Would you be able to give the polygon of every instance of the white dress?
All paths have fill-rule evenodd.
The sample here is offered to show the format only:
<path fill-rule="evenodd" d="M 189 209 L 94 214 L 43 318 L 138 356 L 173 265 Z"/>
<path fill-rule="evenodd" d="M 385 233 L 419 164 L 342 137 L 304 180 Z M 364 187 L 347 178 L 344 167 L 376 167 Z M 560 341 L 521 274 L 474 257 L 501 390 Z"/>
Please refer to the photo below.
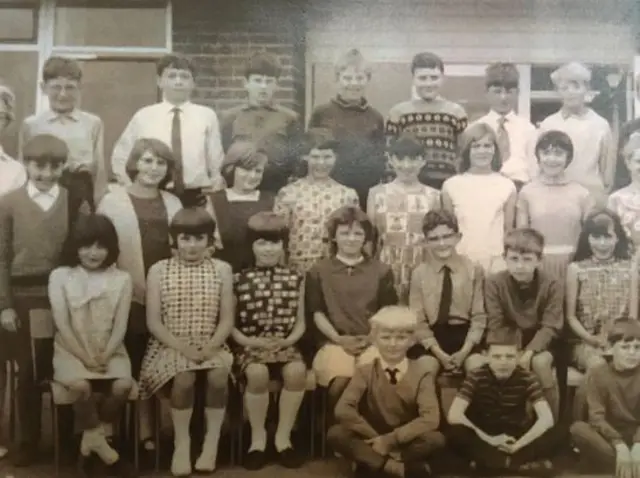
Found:
<path fill-rule="evenodd" d="M 511 195 L 515 194 L 516 190 L 514 182 L 498 173 L 484 174 L 472 174 L 467 172 L 447 179 L 443 185 L 442 191 L 450 198 L 462 235 L 457 250 L 479 264 L 488 272 L 492 272 L 502 268 L 502 259 L 505 222 L 504 208 Z"/>

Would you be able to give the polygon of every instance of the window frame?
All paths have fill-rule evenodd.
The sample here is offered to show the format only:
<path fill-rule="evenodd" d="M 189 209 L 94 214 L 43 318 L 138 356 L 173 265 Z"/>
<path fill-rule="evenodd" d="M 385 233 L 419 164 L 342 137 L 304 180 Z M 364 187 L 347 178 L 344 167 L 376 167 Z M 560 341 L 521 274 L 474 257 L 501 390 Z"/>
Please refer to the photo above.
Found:
<path fill-rule="evenodd" d="M 32 45 L 37 45 L 39 36 L 39 22 L 40 18 L 39 13 L 39 6 L 37 2 L 31 3 L 32 2 L 26 3 L 7 0 L 0 0 L 0 12 L 5 9 L 7 10 L 11 9 L 16 10 L 30 10 L 33 18 L 33 23 L 32 36 L 29 38 L 0 38 L 0 46 L 17 45 L 27 44 Z M 11 51 L 7 49 L 2 49 L 5 51 Z M 22 51 L 20 50 L 12 50 L 15 51 Z"/>

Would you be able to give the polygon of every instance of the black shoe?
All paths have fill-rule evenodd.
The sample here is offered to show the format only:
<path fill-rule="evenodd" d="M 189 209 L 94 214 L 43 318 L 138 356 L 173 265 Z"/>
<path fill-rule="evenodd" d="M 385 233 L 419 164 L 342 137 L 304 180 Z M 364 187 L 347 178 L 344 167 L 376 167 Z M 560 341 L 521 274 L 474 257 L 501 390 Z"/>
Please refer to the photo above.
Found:
<path fill-rule="evenodd" d="M 248 452 L 243 461 L 243 467 L 248 470 L 252 470 L 253 471 L 262 469 L 266 464 L 267 460 L 265 451 L 253 450 Z"/>
<path fill-rule="evenodd" d="M 13 453 L 11 459 L 13 466 L 18 468 L 25 467 L 29 467 L 37 462 L 38 453 L 37 446 L 33 445 L 22 445 Z"/>
<path fill-rule="evenodd" d="M 430 467 L 427 463 L 421 462 L 423 463 L 418 462 L 416 463 L 405 463 L 404 478 L 431 478 L 433 475 Z"/>
<path fill-rule="evenodd" d="M 91 478 L 95 476 L 98 463 L 99 460 L 97 456 L 92 453 L 88 456 L 84 456 L 78 453 L 77 466 L 77 471 L 79 478 Z"/>
<path fill-rule="evenodd" d="M 304 460 L 301 454 L 297 453 L 292 447 L 288 447 L 278 453 L 278 461 L 283 467 L 291 469 L 295 469 L 300 468 L 304 464 Z"/>
<path fill-rule="evenodd" d="M 118 460 L 109 467 L 109 475 L 114 476 L 120 478 L 137 478 L 138 474 L 134 467 L 127 461 L 120 457 Z"/>

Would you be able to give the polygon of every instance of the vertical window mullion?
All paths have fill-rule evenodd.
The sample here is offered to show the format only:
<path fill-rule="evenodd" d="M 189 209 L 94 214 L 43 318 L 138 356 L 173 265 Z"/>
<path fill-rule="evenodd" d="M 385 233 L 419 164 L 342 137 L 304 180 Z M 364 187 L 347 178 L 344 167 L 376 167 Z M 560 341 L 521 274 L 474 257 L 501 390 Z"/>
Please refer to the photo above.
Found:
<path fill-rule="evenodd" d="M 53 45 L 55 7 L 55 0 L 42 0 L 40 6 L 39 19 L 38 46 L 39 53 L 38 76 L 38 86 L 36 94 L 36 113 L 40 113 L 48 108 L 48 100 L 39 86 L 42 75 L 44 64 L 52 53 Z"/>

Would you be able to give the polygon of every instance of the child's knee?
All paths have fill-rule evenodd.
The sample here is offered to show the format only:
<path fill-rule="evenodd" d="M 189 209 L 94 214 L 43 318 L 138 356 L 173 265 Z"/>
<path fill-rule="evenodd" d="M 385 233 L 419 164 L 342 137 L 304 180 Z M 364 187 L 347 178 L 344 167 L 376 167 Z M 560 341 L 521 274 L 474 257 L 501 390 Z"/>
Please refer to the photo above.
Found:
<path fill-rule="evenodd" d="M 210 388 L 217 389 L 222 389 L 226 390 L 228 386 L 229 374 L 227 368 L 215 368 L 207 371 L 207 383 Z"/>
<path fill-rule="evenodd" d="M 76 400 L 81 399 L 87 399 L 91 396 L 92 392 L 92 388 L 90 382 L 87 380 L 78 380 L 68 385 L 68 388 L 72 395 Z"/>
<path fill-rule="evenodd" d="M 469 373 L 485 365 L 486 361 L 485 357 L 480 354 L 472 354 L 465 360 L 464 365 L 465 373 Z"/>
<path fill-rule="evenodd" d="M 172 388 L 175 393 L 184 393 L 193 390 L 195 385 L 195 381 L 196 377 L 194 372 L 183 372 L 178 374 L 174 377 L 173 382 Z"/>
<path fill-rule="evenodd" d="M 420 372 L 429 373 L 434 375 L 434 376 L 438 374 L 441 368 L 440 361 L 439 363 L 438 359 L 430 355 L 424 355 L 416 359 L 415 358 L 415 363 Z"/>
<path fill-rule="evenodd" d="M 124 398 L 122 399 L 127 399 L 129 396 L 133 387 L 133 380 L 130 378 L 122 378 L 114 381 L 112 385 L 112 394 L 117 397 Z"/>
<path fill-rule="evenodd" d="M 257 394 L 266 392 L 268 390 L 269 376 L 269 371 L 267 366 L 262 364 L 249 364 L 245 370 L 245 375 L 247 383 L 247 390 L 248 392 Z"/>
<path fill-rule="evenodd" d="M 550 352 L 544 351 L 533 356 L 531 362 L 531 369 L 538 377 L 545 388 L 553 386 L 555 382 L 555 378 L 553 372 L 553 358 Z"/>
<path fill-rule="evenodd" d="M 600 355 L 596 354 L 592 354 L 587 357 L 585 362 L 586 368 L 586 370 L 599 366 L 606 362 L 604 358 Z"/>
<path fill-rule="evenodd" d="M 293 391 L 300 391 L 305 389 L 306 383 L 307 369 L 304 363 L 300 362 L 291 362 L 283 366 L 282 372 L 283 384 L 285 389 Z"/>

